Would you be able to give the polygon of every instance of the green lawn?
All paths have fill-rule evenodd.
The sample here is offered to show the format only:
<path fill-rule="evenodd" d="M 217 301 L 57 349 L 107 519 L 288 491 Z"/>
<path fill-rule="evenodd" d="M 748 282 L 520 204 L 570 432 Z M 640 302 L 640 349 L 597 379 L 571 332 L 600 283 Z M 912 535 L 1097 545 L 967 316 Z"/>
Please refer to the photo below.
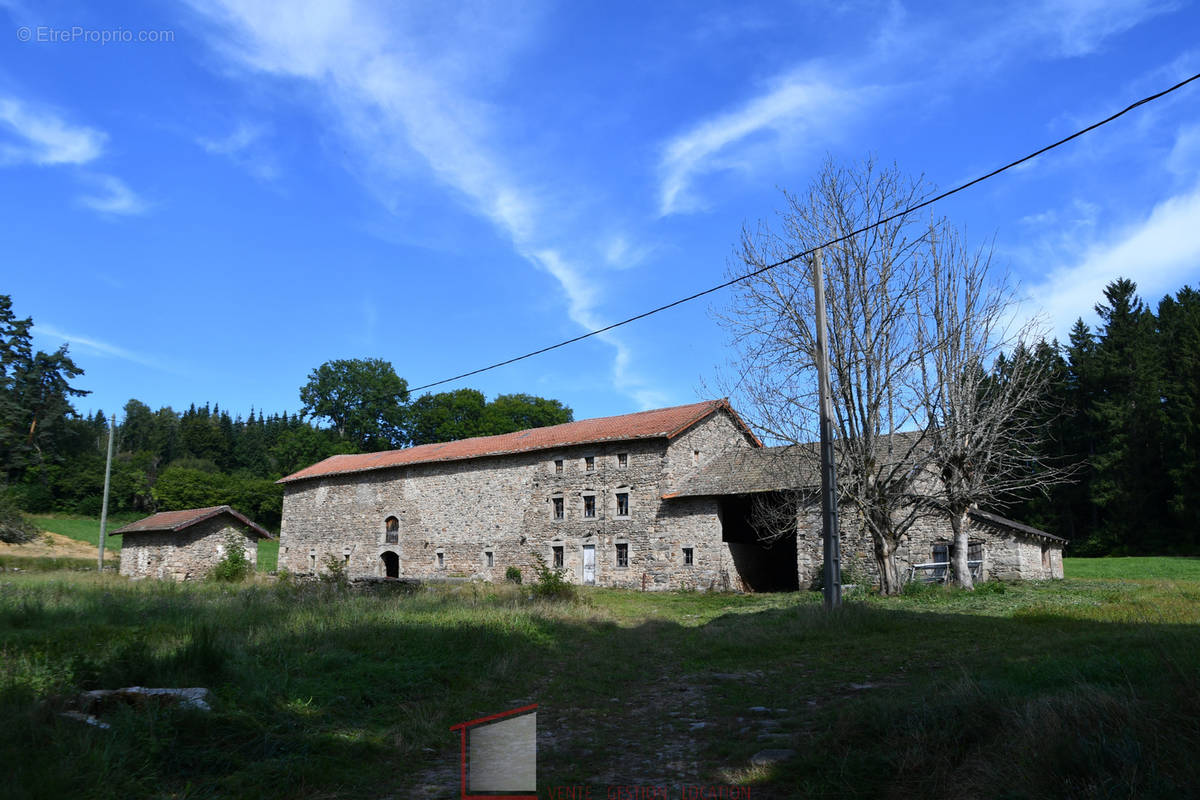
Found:
<path fill-rule="evenodd" d="M 464 584 L 393 595 L 345 595 L 327 586 L 257 582 L 241 586 L 124 581 L 116 576 L 54 573 L 0 577 L 0 779 L 0 797 L 457 797 L 457 740 L 449 725 L 530 702 L 539 702 L 539 783 L 545 797 L 554 786 L 590 785 L 593 797 L 608 797 L 608 786 L 668 785 L 676 798 L 681 784 L 751 786 L 755 797 L 1006 797 L 1010 798 L 1185 797 L 1200 789 L 1200 580 L 1086 579 L 982 587 L 973 594 L 932 586 L 898 598 L 864 598 L 829 616 L 813 593 L 753 596 L 592 590 L 573 602 L 550 604 L 530 600 L 525 586 Z M 135 707 L 108 712 L 111 730 L 99 730 L 55 715 L 78 689 L 126 686 L 208 686 L 216 697 L 211 714 Z M 774 767 L 751 767 L 751 755 L 778 746 L 796 750 L 794 758 Z"/>
<path fill-rule="evenodd" d="M 1117 580 L 1162 579 L 1200 581 L 1200 558 L 1166 557 L 1117 557 L 1113 558 L 1064 558 L 1064 575 L 1069 578 L 1111 579 Z"/>
<path fill-rule="evenodd" d="M 99 517 L 61 514 L 51 515 L 30 515 L 28 519 L 39 528 L 74 539 L 98 545 L 99 535 Z M 144 518 L 143 514 L 123 512 L 124 513 L 109 515 L 107 522 L 107 529 L 109 533 L 131 522 Z M 121 545 L 121 536 L 106 535 L 105 547 L 119 552 Z"/>
<path fill-rule="evenodd" d="M 259 540 L 257 552 L 257 568 L 258 572 L 271 573 L 276 570 L 279 546 L 278 538 L 271 540 Z"/>

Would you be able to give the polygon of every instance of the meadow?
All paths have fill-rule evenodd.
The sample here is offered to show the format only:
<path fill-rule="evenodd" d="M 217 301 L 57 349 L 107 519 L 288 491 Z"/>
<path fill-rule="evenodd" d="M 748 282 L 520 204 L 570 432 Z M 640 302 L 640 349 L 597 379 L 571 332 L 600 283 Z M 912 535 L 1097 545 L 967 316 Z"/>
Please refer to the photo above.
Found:
<path fill-rule="evenodd" d="M 3 797 L 457 797 L 457 722 L 534 702 L 539 704 L 539 786 L 544 797 L 563 786 L 592 786 L 592 797 L 606 797 L 609 786 L 683 786 L 750 786 L 753 797 L 1182 797 L 1200 790 L 1200 560 L 1128 559 L 1097 565 L 1069 559 L 1065 582 L 984 585 L 974 593 L 921 586 L 898 598 L 857 597 L 838 613 L 825 613 L 815 593 L 748 595 L 583 590 L 574 600 L 546 603 L 515 585 L 460 584 L 372 595 L 260 577 L 245 585 L 133 583 L 112 575 L 55 572 L 0 575 L 0 784 Z M 58 715 L 81 689 L 129 686 L 207 686 L 215 696 L 211 713 L 159 707 L 119 708 L 105 713 L 106 731 Z M 751 756 L 766 748 L 793 748 L 795 757 L 773 766 L 752 766 Z"/>

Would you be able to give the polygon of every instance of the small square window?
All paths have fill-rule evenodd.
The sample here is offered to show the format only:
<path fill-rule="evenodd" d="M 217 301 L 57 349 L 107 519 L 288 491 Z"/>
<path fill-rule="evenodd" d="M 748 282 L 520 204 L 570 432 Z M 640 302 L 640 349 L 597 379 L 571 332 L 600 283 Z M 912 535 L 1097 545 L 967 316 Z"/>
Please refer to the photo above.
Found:
<path fill-rule="evenodd" d="M 616 546 L 616 563 L 618 567 L 628 567 L 628 543 L 618 543 Z"/>
<path fill-rule="evenodd" d="M 629 514 L 629 492 L 618 492 L 616 495 L 616 513 L 618 517 L 627 517 Z"/>
<path fill-rule="evenodd" d="M 628 453 L 617 453 L 617 464 L 618 468 L 625 469 L 628 465 Z"/>
<path fill-rule="evenodd" d="M 584 518 L 595 518 L 596 514 L 595 499 L 595 495 L 588 495 L 583 497 L 583 514 Z"/>
<path fill-rule="evenodd" d="M 556 473 L 560 474 L 564 472 L 564 459 L 557 459 L 554 461 L 555 471 Z"/>
<path fill-rule="evenodd" d="M 438 551 L 437 556 L 437 564 L 438 568 L 444 568 L 445 565 L 444 560 L 444 553 Z"/>
<path fill-rule="evenodd" d="M 562 520 L 564 517 L 564 500 L 561 496 L 552 498 L 553 510 L 553 519 L 558 520 Z"/>
<path fill-rule="evenodd" d="M 684 565 L 694 565 L 694 548 L 688 547 L 682 548 L 684 561 Z"/>
<path fill-rule="evenodd" d="M 595 456 L 588 456 L 584 457 L 584 461 L 585 471 L 590 472 L 595 470 Z"/>
<path fill-rule="evenodd" d="M 563 568 L 564 564 L 564 546 L 552 546 L 553 562 L 553 566 L 556 568 Z"/>
<path fill-rule="evenodd" d="M 490 568 L 494 566 L 494 556 L 492 551 L 485 551 L 485 562 L 486 566 Z"/>

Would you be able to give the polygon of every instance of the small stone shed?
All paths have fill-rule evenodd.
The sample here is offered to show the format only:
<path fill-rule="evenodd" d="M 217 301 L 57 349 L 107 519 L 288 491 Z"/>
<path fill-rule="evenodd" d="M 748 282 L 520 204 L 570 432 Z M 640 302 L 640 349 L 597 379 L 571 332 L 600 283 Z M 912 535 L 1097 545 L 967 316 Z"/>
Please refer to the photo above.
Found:
<path fill-rule="evenodd" d="M 203 578 L 226 554 L 227 542 L 231 535 L 241 541 L 249 561 L 256 565 L 258 540 L 273 538 L 267 530 L 227 505 L 204 508 L 162 512 L 125 526 L 112 534 L 123 536 L 119 573 L 125 577 L 183 580 Z"/>

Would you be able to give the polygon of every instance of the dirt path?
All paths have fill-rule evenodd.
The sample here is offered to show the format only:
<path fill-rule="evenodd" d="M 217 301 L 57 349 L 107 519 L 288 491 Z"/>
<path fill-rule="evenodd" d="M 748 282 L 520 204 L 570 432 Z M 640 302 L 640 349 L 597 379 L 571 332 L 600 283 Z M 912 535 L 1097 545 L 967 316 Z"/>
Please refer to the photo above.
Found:
<path fill-rule="evenodd" d="M 37 539 L 24 544 L 16 544 L 0 543 L 0 555 L 20 557 L 77 558 L 86 558 L 95 559 L 97 555 L 97 546 L 90 543 L 81 541 L 44 530 Z M 119 552 L 106 551 L 106 562 L 119 560 Z"/>
<path fill-rule="evenodd" d="M 609 786 L 670 786 L 669 797 L 679 797 L 681 785 L 699 783 L 703 770 L 697 756 L 700 745 L 695 735 L 713 724 L 707 721 L 707 709 L 702 686 L 680 682 L 679 676 L 665 672 L 623 697 L 608 698 L 599 706 L 556 707 L 543 706 L 538 709 L 537 753 L 539 794 L 543 795 L 559 782 L 553 777 L 567 768 L 593 788 L 592 797 L 604 797 Z M 432 799 L 458 797 L 459 790 L 458 749 L 449 748 L 435 756 L 438 762 L 417 775 L 407 796 Z"/>

